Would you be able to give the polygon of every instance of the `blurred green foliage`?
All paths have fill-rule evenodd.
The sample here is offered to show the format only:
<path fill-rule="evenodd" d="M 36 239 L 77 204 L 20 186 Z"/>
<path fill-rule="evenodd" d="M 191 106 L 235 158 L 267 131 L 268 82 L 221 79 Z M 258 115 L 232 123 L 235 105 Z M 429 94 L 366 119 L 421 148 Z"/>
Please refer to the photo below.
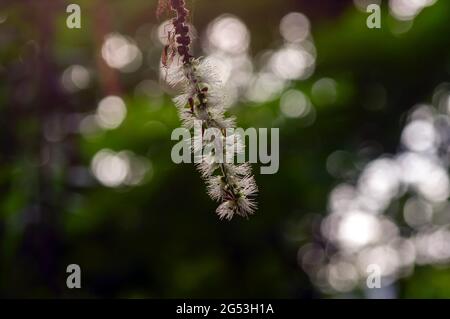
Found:
<path fill-rule="evenodd" d="M 366 14 L 356 11 L 351 2 L 339 13 L 327 15 L 301 1 L 297 4 L 292 1 L 219 1 L 216 9 L 205 1 L 195 1 L 194 23 L 201 29 L 218 14 L 228 11 L 241 16 L 250 28 L 255 52 L 276 45 L 279 19 L 291 10 L 304 11 L 312 16 L 312 32 L 318 54 L 316 71 L 310 79 L 291 84 L 312 98 L 316 113 L 314 122 L 284 118 L 279 111 L 279 99 L 256 106 L 243 103 L 231 109 L 241 127 L 280 127 L 280 171 L 275 175 L 255 175 L 260 189 L 258 213 L 249 220 L 220 221 L 214 213 L 215 205 L 207 196 L 204 184 L 192 165 L 172 163 L 170 134 L 180 123 L 169 97 L 152 100 L 134 93 L 134 87 L 143 79 L 156 78 L 160 48 L 149 49 L 149 62 L 139 72 L 121 75 L 122 95 L 127 104 L 128 116 L 118 129 L 103 132 L 88 138 L 76 134 L 59 143 L 56 150 L 62 157 L 50 173 L 42 173 L 38 150 L 41 119 L 38 109 L 45 112 L 39 92 L 42 82 L 52 81 L 34 65 L 23 62 L 34 52 L 40 34 L 34 20 L 24 19 L 31 14 L 20 2 L 6 6 L 7 22 L 0 25 L 0 124 L 2 128 L 0 172 L 0 296 L 7 297 L 257 297 L 300 298 L 327 297 L 314 287 L 297 262 L 297 250 L 314 236 L 313 229 L 319 217 L 326 213 L 328 193 L 340 178 L 330 175 L 326 168 L 327 157 L 336 150 L 343 150 L 349 153 L 350 177 L 357 177 L 357 163 L 364 163 L 383 153 L 396 151 L 405 112 L 415 103 L 429 100 L 431 92 L 440 83 L 449 80 L 450 66 L 449 23 L 450 5 L 449 1 L 440 1 L 417 17 L 411 30 L 395 36 L 389 27 L 397 22 L 384 11 L 382 30 L 370 30 L 365 27 Z M 105 148 L 117 151 L 129 150 L 152 161 L 152 170 L 141 186 L 114 189 L 95 184 L 82 188 L 67 184 L 68 168 L 72 164 L 63 156 L 75 151 L 77 165 L 88 167 L 95 153 Z M 95 1 L 79 1 L 87 11 L 82 30 L 70 30 L 64 27 L 65 20 L 64 5 L 59 6 L 55 19 L 51 56 L 56 75 L 75 62 L 94 70 L 100 44 L 93 34 L 95 22 Z M 398 283 L 399 297 L 421 298 L 450 297 L 450 279 L 448 270 L 420 266 L 412 275 Z M 108 1 L 108 12 L 113 15 L 111 29 L 132 36 L 141 24 L 156 22 L 153 16 L 154 7 L 146 1 Z M 91 112 L 106 93 L 96 84 L 85 90 L 68 97 L 49 111 L 63 107 L 75 112 Z M 331 103 L 325 98 L 311 96 L 312 85 L 323 76 L 333 78 L 337 83 L 337 99 Z M 73 292 L 65 288 L 66 265 L 76 263 L 82 267 L 82 289 Z M 385 99 L 374 107 L 369 103 L 374 100 L 373 88 L 380 86 L 385 89 Z M 269 24 L 253 12 L 274 12 Z M 51 202 L 41 202 L 49 187 Z M 25 102 L 17 103 L 17 94 L 24 95 Z M 371 145 L 369 154 L 361 151 Z M 48 96 L 44 103 L 55 103 Z"/>

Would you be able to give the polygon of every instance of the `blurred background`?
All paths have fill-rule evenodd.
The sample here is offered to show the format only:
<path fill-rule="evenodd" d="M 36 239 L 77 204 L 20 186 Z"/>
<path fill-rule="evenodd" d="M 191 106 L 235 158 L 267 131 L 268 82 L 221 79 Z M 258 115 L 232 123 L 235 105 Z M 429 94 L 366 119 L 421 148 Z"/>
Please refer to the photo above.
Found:
<path fill-rule="evenodd" d="M 239 127 L 280 127 L 280 171 L 274 175 L 259 175 L 259 165 L 253 167 L 260 191 L 258 213 L 248 220 L 236 218 L 230 222 L 220 221 L 214 212 L 217 205 L 206 195 L 205 186 L 192 164 L 175 165 L 170 159 L 172 130 L 181 126 L 170 98 L 174 94 L 160 74 L 160 58 L 163 47 L 165 18 L 155 19 L 156 0 L 80 0 L 82 29 L 68 29 L 66 7 L 74 1 L 52 0 L 0 0 L 0 297 L 174 298 L 179 297 L 368 298 L 450 298 L 450 220 L 449 185 L 450 120 L 450 2 L 442 0 L 319 0 L 189 0 L 195 32 L 194 53 L 213 62 L 225 86 L 229 114 L 237 116 Z M 82 289 L 66 289 L 66 267 L 74 262 L 82 269 Z M 368 3 L 381 4 L 381 29 L 366 28 Z M 382 278 L 379 290 L 366 288 L 369 264 L 378 264 Z"/>

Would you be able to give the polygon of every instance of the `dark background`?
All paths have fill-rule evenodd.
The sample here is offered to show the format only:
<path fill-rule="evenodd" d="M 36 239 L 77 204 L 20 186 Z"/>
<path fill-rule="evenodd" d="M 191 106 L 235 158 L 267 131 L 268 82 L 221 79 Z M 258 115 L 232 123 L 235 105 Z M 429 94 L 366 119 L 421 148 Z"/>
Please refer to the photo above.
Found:
<path fill-rule="evenodd" d="M 207 25 L 218 16 L 227 13 L 235 15 L 248 26 L 251 37 L 250 56 L 259 62 L 263 51 L 280 47 L 283 41 L 278 28 L 281 17 L 292 11 L 303 12 L 309 19 L 317 55 L 315 72 L 306 79 L 290 82 L 289 87 L 299 89 L 313 101 L 315 116 L 313 122 L 286 118 L 280 113 L 279 96 L 256 106 L 242 98 L 231 110 L 241 127 L 280 127 L 280 171 L 274 175 L 259 175 L 259 164 L 253 167 L 260 191 L 258 212 L 248 220 L 236 218 L 229 222 L 219 220 L 214 212 L 216 204 L 208 198 L 203 182 L 192 165 L 171 163 L 171 131 L 180 125 L 170 97 L 173 93 L 162 84 L 155 96 L 134 94 L 136 86 L 146 78 L 160 84 L 158 62 L 162 48 L 151 41 L 151 31 L 162 22 L 155 19 L 156 1 L 80 0 L 83 28 L 71 30 L 65 26 L 67 2 L 58 0 L 18 1 L 1 0 L 0 12 L 0 66 L 0 297 L 122 297 L 126 298 L 267 297 L 281 298 L 370 297 L 365 290 L 357 287 L 345 292 L 321 288 L 303 269 L 299 260 L 299 249 L 310 242 L 328 245 L 318 227 L 328 210 L 328 197 L 334 186 L 344 181 L 355 182 L 365 164 L 383 154 L 393 154 L 401 150 L 400 137 L 409 112 L 416 103 L 432 103 L 434 89 L 450 78 L 450 2 L 442 0 L 420 13 L 409 31 L 399 34 L 391 31 L 400 23 L 391 15 L 386 0 L 382 5 L 382 29 L 370 30 L 364 25 L 368 14 L 357 10 L 353 1 L 236 0 L 218 1 L 190 1 L 199 44 L 204 36 Z M 138 186 L 107 187 L 98 182 L 89 169 L 93 157 L 101 149 L 128 150 L 151 163 L 151 170 Z M 416 265 L 413 271 L 390 284 L 394 297 L 450 298 L 450 273 L 445 263 Z M 116 32 L 134 38 L 144 55 L 143 64 L 135 72 L 123 73 L 109 67 L 99 54 L 105 34 Z M 127 117 L 117 129 L 100 131 L 93 136 L 80 135 L 78 128 L 83 117 L 93 112 L 101 99 L 109 95 L 120 95 L 127 104 Z M 70 93 L 61 84 L 61 74 L 73 64 L 82 65 L 91 71 L 90 86 Z M 337 97 L 331 101 L 312 96 L 311 87 L 322 77 L 333 78 L 337 84 Z M 79 264 L 82 270 L 82 290 L 66 289 L 66 266 L 72 263 Z M 345 151 L 346 157 L 331 174 L 327 169 L 327 158 L 337 150 Z M 395 224 L 404 225 L 401 211 L 404 200 L 399 199 L 387 213 Z M 138 37 L 143 25 L 150 30 L 143 39 Z M 197 43 L 196 53 L 201 56 L 201 48 Z"/>

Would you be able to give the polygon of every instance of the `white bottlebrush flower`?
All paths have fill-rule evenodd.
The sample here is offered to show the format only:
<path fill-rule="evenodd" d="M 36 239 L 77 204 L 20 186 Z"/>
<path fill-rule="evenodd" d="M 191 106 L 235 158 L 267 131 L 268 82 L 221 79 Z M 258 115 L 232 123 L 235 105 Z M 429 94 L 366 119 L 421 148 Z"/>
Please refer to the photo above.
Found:
<path fill-rule="evenodd" d="M 199 170 L 202 175 L 203 178 L 208 178 L 213 175 L 213 174 L 216 170 L 220 168 L 220 164 L 216 159 L 215 155 L 213 154 L 209 154 L 202 157 L 201 162 L 196 164 L 197 169 Z"/>
<path fill-rule="evenodd" d="M 244 177 L 247 176 L 251 175 L 251 167 L 248 163 L 238 164 L 227 164 L 226 162 L 225 166 L 228 172 L 230 172 L 230 174 Z"/>
<path fill-rule="evenodd" d="M 242 217 L 246 218 L 250 215 L 253 214 L 256 209 L 256 205 L 253 201 L 246 198 L 237 198 L 239 199 L 225 201 L 218 207 L 216 211 L 220 218 L 223 219 L 231 220 L 234 215 L 238 215 Z"/>
<path fill-rule="evenodd" d="M 235 203 L 232 201 L 224 201 L 217 209 L 217 211 L 216 211 L 220 218 L 220 219 L 224 219 L 231 220 L 235 213 Z"/>
<path fill-rule="evenodd" d="M 209 195 L 213 200 L 220 201 L 227 196 L 226 190 L 228 187 L 223 177 L 223 176 L 218 175 L 216 176 L 211 176 L 206 179 L 207 189 Z"/>
<path fill-rule="evenodd" d="M 254 178 L 251 174 L 251 168 L 248 163 L 234 164 L 235 156 L 244 152 L 245 146 L 241 137 L 236 134 L 227 134 L 228 130 L 235 127 L 235 119 L 225 115 L 224 88 L 217 75 L 213 66 L 203 59 L 194 58 L 190 54 L 190 47 L 189 26 L 186 22 L 189 13 L 183 0 L 164 1 L 168 6 L 159 5 L 158 9 L 160 14 L 166 7 L 177 14 L 171 22 L 173 29 L 171 34 L 172 40 L 164 49 L 162 63 L 165 73 L 165 79 L 170 86 L 180 89 L 181 93 L 173 99 L 184 127 L 196 131 L 198 122 L 202 134 L 191 139 L 191 149 L 193 153 L 197 168 L 206 182 L 209 196 L 214 200 L 221 202 L 216 211 L 220 218 L 229 220 L 236 215 L 247 217 L 255 212 L 257 206 L 254 199 L 258 191 Z M 179 59 L 173 59 L 173 55 L 178 55 Z M 169 64 L 173 60 L 182 62 Z M 215 134 L 209 134 L 208 130 L 213 130 Z"/>

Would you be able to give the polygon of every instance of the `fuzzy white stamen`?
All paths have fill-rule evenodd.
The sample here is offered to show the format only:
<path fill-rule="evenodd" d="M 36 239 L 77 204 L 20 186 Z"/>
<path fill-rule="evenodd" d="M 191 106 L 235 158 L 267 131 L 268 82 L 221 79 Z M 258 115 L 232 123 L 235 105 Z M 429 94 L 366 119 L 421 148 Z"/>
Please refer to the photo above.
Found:
<path fill-rule="evenodd" d="M 235 118 L 225 116 L 224 90 L 223 86 L 214 70 L 216 70 L 209 62 L 199 58 L 192 58 L 187 47 L 182 47 L 183 64 L 171 65 L 164 68 L 167 82 L 170 86 L 180 89 L 181 93 L 173 100 L 178 110 L 179 116 L 184 127 L 196 130 L 198 122 L 201 129 L 201 136 L 195 136 L 190 141 L 191 149 L 193 153 L 197 168 L 206 182 L 209 196 L 214 200 L 221 202 L 216 212 L 220 218 L 230 220 L 236 215 L 247 217 L 255 212 L 257 206 L 254 199 L 258 191 L 254 178 L 251 174 L 251 168 L 248 163 L 240 164 L 234 164 L 235 156 L 244 152 L 245 146 L 240 136 L 236 134 L 226 135 L 227 129 L 235 127 Z M 210 129 L 215 130 L 215 134 L 204 138 L 204 131 Z M 174 36 L 183 36 L 178 33 Z M 184 6 L 184 1 L 179 4 Z M 183 25 L 178 29 L 182 29 Z"/>

